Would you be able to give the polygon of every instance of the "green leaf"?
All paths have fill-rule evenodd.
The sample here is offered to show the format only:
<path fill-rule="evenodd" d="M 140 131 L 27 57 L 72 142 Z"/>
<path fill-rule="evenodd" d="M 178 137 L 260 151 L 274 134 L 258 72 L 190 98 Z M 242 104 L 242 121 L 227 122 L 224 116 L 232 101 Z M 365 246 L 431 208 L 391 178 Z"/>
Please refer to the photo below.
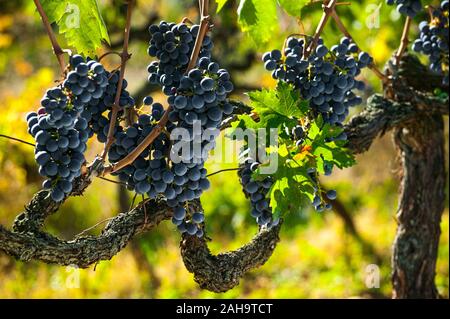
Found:
<path fill-rule="evenodd" d="M 219 13 L 227 2 L 229 1 L 227 0 L 216 0 L 217 6 L 217 8 L 216 12 Z"/>
<path fill-rule="evenodd" d="M 291 159 L 288 154 L 287 146 L 283 144 L 279 148 L 278 152 L 279 160 L 278 170 L 272 176 L 274 182 L 268 194 L 268 195 L 274 216 L 275 219 L 287 213 L 298 213 L 303 205 L 312 200 L 314 196 L 314 187 L 307 173 L 307 166 Z"/>
<path fill-rule="evenodd" d="M 298 91 L 293 89 L 289 84 L 280 83 L 276 89 L 253 91 L 248 93 L 250 100 L 250 105 L 259 117 L 259 122 L 255 122 L 250 116 L 246 115 L 238 117 L 246 123 L 246 128 L 275 128 L 279 127 L 283 124 L 287 126 L 291 126 L 297 124 L 297 119 L 303 117 L 309 109 L 309 105 L 307 101 L 302 100 Z"/>
<path fill-rule="evenodd" d="M 41 4 L 48 18 L 51 23 L 59 21 L 64 14 L 67 3 L 64 2 L 66 1 L 54 0 L 40 0 Z"/>
<path fill-rule="evenodd" d="M 300 95 L 300 91 L 293 89 L 290 85 L 283 82 L 280 82 L 277 87 L 277 95 L 279 99 L 279 104 L 273 109 L 278 113 L 284 115 L 288 117 L 293 117 L 300 118 L 306 115 L 309 109 L 309 102 L 302 99 Z"/>
<path fill-rule="evenodd" d="M 305 5 L 306 3 L 311 2 L 308 0 L 278 0 L 279 5 L 290 15 L 295 17 L 299 17 L 301 12 L 301 10 Z"/>
<path fill-rule="evenodd" d="M 55 22 L 58 25 L 60 34 L 64 34 L 68 45 L 76 48 L 79 53 L 87 55 L 91 53 L 101 46 L 102 41 L 110 42 L 107 30 L 103 20 L 96 0 L 71 0 L 67 1 L 55 0 L 41 0 L 44 10 L 48 16 L 51 23 Z"/>
<path fill-rule="evenodd" d="M 248 32 L 257 45 L 261 45 L 269 41 L 278 28 L 278 22 L 276 0 L 241 0 L 238 9 L 238 22 L 243 32 Z"/>
<path fill-rule="evenodd" d="M 323 165 L 326 163 L 334 165 L 340 168 L 345 168 L 354 165 L 356 161 L 353 154 L 349 150 L 344 147 L 345 142 L 335 141 L 328 142 L 327 139 L 336 137 L 344 130 L 339 127 L 332 126 L 329 124 L 323 124 L 322 118 L 318 117 L 311 125 L 308 134 L 308 145 L 312 145 L 312 153 L 316 158 L 317 164 L 317 168 L 320 173 L 324 173 Z"/>

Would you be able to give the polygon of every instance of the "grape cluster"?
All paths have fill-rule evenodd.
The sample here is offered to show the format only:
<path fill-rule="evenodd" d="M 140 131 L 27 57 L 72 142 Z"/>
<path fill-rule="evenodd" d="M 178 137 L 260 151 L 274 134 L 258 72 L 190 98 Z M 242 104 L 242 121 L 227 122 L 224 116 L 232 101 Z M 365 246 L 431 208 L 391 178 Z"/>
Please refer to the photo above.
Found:
<path fill-rule="evenodd" d="M 267 195 L 273 183 L 271 176 L 266 177 L 262 181 L 256 180 L 251 175 L 257 170 L 260 164 L 253 159 L 247 158 L 244 163 L 240 168 L 239 172 L 240 182 L 243 187 L 244 192 L 250 199 L 252 207 L 251 216 L 255 218 L 259 226 L 265 226 L 269 228 L 275 226 L 279 223 L 279 219 L 273 219 L 272 213 L 272 209 L 270 206 L 269 199 L 267 199 Z"/>
<path fill-rule="evenodd" d="M 27 115 L 28 131 L 36 139 L 35 158 L 39 166 L 39 173 L 47 178 L 43 184 L 44 188 L 50 189 L 52 200 L 61 201 L 65 195 L 71 192 L 73 179 L 81 174 L 81 167 L 85 161 L 84 154 L 88 139 L 95 133 L 101 142 L 105 142 L 110 120 L 104 116 L 105 111 L 112 109 L 119 78 L 117 73 L 111 74 L 105 70 L 102 64 L 89 58 L 85 59 L 79 55 L 72 55 L 70 59 L 69 69 L 63 82 L 58 86 L 47 90 L 41 101 L 41 106 L 37 112 L 32 112 Z M 125 89 L 127 84 L 124 79 L 120 103 L 121 107 L 134 106 L 134 101 Z"/>
<path fill-rule="evenodd" d="M 72 110 L 65 110 L 62 116 L 70 115 L 72 125 L 68 126 L 55 126 L 54 114 L 47 114 L 43 108 L 40 108 L 38 112 L 31 112 L 27 114 L 26 118 L 28 126 L 28 132 L 34 137 L 36 142 L 35 153 L 35 159 L 39 167 L 39 174 L 48 178 L 43 183 L 43 188 L 51 189 L 51 198 L 58 202 L 63 200 L 64 196 L 72 191 L 72 181 L 81 174 L 81 168 L 85 160 L 83 153 L 86 151 L 86 143 L 89 137 L 88 128 L 88 122 L 82 117 L 77 117 L 72 122 Z M 54 87 L 53 91 L 58 90 Z"/>
<path fill-rule="evenodd" d="M 200 197 L 203 191 L 209 188 L 209 182 L 206 178 L 206 170 L 202 167 L 208 156 L 208 152 L 215 147 L 215 140 L 219 132 L 218 128 L 222 121 L 224 114 L 232 114 L 233 106 L 227 102 L 227 96 L 233 89 L 229 74 L 225 69 L 221 69 L 217 63 L 213 62 L 207 57 L 201 57 L 197 66 L 181 77 L 179 85 L 167 99 L 172 109 L 169 115 L 169 121 L 176 125 L 171 131 L 174 138 L 174 145 L 170 152 L 170 157 L 174 163 L 172 170 L 173 174 L 177 176 L 184 191 L 177 200 L 180 205 L 185 201 Z M 181 232 L 186 231 L 191 235 L 195 232 L 194 225 L 198 224 L 194 215 L 198 217 L 199 211 L 192 215 L 191 221 L 184 218 L 177 218 L 181 215 L 174 215 L 173 221 Z M 182 206 L 177 206 L 174 211 L 181 211 Z M 196 225 L 198 231 L 202 231 Z"/>
<path fill-rule="evenodd" d="M 349 113 L 349 108 L 361 103 L 362 99 L 353 92 L 353 89 L 364 90 L 364 82 L 354 79 L 360 74 L 361 69 L 371 64 L 374 60 L 365 52 L 359 52 L 358 47 L 347 38 L 342 38 L 339 44 L 333 46 L 330 51 L 324 44 L 323 40 L 319 38 L 317 47 L 308 57 L 304 56 L 305 46 L 309 44 L 303 39 L 292 37 L 287 40 L 284 57 L 280 50 L 274 50 L 263 55 L 263 59 L 266 69 L 272 72 L 273 78 L 291 84 L 300 91 L 303 98 L 309 101 L 310 106 L 317 115 L 321 114 L 325 122 L 335 125 L 341 125 Z"/>
<path fill-rule="evenodd" d="M 397 7 L 397 11 L 401 14 L 414 18 L 422 9 L 422 5 L 420 0 L 386 0 L 387 5 L 396 5 Z"/>
<path fill-rule="evenodd" d="M 445 85 L 449 85 L 449 5 L 449 0 L 441 1 L 439 8 L 433 9 L 432 17 L 433 15 L 432 21 L 422 21 L 419 25 L 420 33 L 419 38 L 414 41 L 412 48 L 414 51 L 425 54 L 429 57 L 430 65 L 430 69 L 433 71 L 444 75 L 443 82 Z"/>
<path fill-rule="evenodd" d="M 173 92 L 173 88 L 177 88 L 182 77 L 185 72 L 188 65 L 199 29 L 199 25 L 189 26 L 183 22 L 178 24 L 162 21 L 157 25 L 152 25 L 148 28 L 151 35 L 150 45 L 148 48 L 148 55 L 155 57 L 159 60 L 153 62 L 148 66 L 149 78 L 149 83 L 161 85 L 163 92 L 170 96 Z M 210 57 L 213 44 L 210 37 L 206 35 L 204 38 L 199 57 Z"/>

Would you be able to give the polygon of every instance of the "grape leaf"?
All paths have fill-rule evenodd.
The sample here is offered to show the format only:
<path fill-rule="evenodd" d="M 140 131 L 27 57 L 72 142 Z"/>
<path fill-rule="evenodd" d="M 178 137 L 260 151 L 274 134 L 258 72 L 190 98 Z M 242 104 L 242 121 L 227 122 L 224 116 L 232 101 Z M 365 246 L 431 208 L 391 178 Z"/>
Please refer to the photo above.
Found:
<path fill-rule="evenodd" d="M 279 5 L 290 15 L 295 17 L 299 17 L 300 15 L 301 10 L 306 3 L 311 2 L 310 0 L 278 0 Z"/>
<path fill-rule="evenodd" d="M 248 32 L 251 37 L 257 45 L 261 45 L 269 41 L 278 28 L 278 21 L 276 0 L 241 0 L 238 9 L 238 22 L 243 32 Z"/>
<path fill-rule="evenodd" d="M 276 89 L 265 89 L 258 91 L 253 91 L 248 93 L 250 100 L 250 105 L 259 118 L 256 122 L 250 115 L 242 115 L 237 118 L 241 121 L 235 127 L 256 129 L 261 128 L 279 128 L 283 124 L 288 127 L 292 127 L 297 123 L 297 119 L 302 117 L 308 112 L 309 104 L 307 101 L 301 99 L 298 90 L 293 90 L 291 86 L 281 82 Z"/>
<path fill-rule="evenodd" d="M 323 165 L 326 163 L 332 164 L 342 169 L 343 168 L 349 167 L 354 165 L 356 161 L 354 155 L 349 150 L 344 147 L 345 143 L 344 141 L 329 141 L 329 139 L 337 136 L 342 133 L 343 129 L 339 127 L 332 126 L 329 124 L 323 124 L 322 118 L 318 117 L 311 125 L 308 134 L 307 145 L 310 145 L 312 149 L 312 154 L 316 157 L 317 165 L 317 169 L 320 173 L 324 173 Z"/>
<path fill-rule="evenodd" d="M 288 117 L 293 117 L 300 118 L 304 116 L 308 112 L 309 108 L 309 102 L 302 99 L 300 95 L 300 91 L 292 88 L 288 83 L 280 82 L 277 87 L 277 95 L 280 101 L 279 105 L 274 110 L 279 113 Z"/>
<path fill-rule="evenodd" d="M 72 0 L 68 1 L 54 0 L 42 0 L 41 3 L 51 23 L 56 22 L 59 28 L 59 33 L 64 34 L 68 45 L 76 48 L 79 53 L 86 55 L 94 51 L 101 46 L 102 41 L 110 42 L 109 36 L 103 20 L 96 0 Z"/>
<path fill-rule="evenodd" d="M 222 10 L 224 6 L 228 1 L 229 0 L 216 0 L 217 6 L 216 12 L 218 13 Z"/>
<path fill-rule="evenodd" d="M 64 2 L 66 1 L 54 0 L 40 0 L 41 4 L 48 18 L 51 23 L 59 21 L 60 19 L 64 14 L 67 3 Z"/>
<path fill-rule="evenodd" d="M 277 172 L 271 175 L 274 181 L 273 185 L 269 191 L 268 195 L 274 216 L 275 219 L 286 213 L 298 213 L 304 204 L 313 199 L 314 195 L 314 186 L 307 173 L 306 164 L 294 160 L 290 157 L 290 153 L 285 143 L 278 148 L 278 167 Z"/>

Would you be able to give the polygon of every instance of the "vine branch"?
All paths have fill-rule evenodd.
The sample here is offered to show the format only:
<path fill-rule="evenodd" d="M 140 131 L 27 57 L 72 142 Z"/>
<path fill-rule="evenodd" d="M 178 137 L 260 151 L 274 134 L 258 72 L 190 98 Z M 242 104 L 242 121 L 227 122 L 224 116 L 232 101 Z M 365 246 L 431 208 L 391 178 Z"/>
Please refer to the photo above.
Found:
<path fill-rule="evenodd" d="M 35 147 L 35 144 L 26 141 L 18 138 L 9 136 L 4 134 L 0 134 L 0 137 L 4 138 L 18 142 L 31 146 Z"/>
<path fill-rule="evenodd" d="M 38 11 L 40 15 L 45 28 L 52 45 L 53 51 L 58 61 L 60 67 L 61 73 L 62 74 L 64 74 L 66 66 L 65 63 L 63 55 L 64 55 L 64 52 L 57 41 L 56 37 L 52 29 L 51 25 L 45 12 L 39 0 L 34 0 L 34 2 Z"/>
<path fill-rule="evenodd" d="M 101 155 L 102 160 L 104 161 L 110 148 L 114 141 L 114 132 L 118 114 L 120 107 L 120 97 L 122 90 L 124 76 L 126 67 L 126 63 L 130 56 L 128 52 L 129 41 L 131 24 L 131 20 L 133 8 L 134 0 L 129 0 L 127 3 L 127 10 L 126 25 L 124 31 L 124 39 L 122 51 L 121 56 L 121 63 L 119 77 L 119 81 L 117 85 L 117 89 L 113 106 L 112 107 L 112 116 L 111 116 L 107 139 L 104 149 Z"/>
<path fill-rule="evenodd" d="M 311 42 L 308 47 L 307 47 L 304 55 L 307 57 L 310 55 L 315 48 L 318 41 L 321 35 L 323 30 L 328 22 L 329 18 L 334 10 L 337 0 L 328 0 L 330 1 L 325 1 L 323 5 L 322 4 L 323 9 L 323 13 L 320 21 L 316 29 L 315 33 Z"/>
<path fill-rule="evenodd" d="M 408 34 L 409 36 L 409 31 L 411 26 L 412 20 L 409 16 L 407 16 L 405 22 L 400 42 L 400 45 L 395 55 L 395 64 L 398 65 L 403 55 L 406 50 L 409 43 Z"/>

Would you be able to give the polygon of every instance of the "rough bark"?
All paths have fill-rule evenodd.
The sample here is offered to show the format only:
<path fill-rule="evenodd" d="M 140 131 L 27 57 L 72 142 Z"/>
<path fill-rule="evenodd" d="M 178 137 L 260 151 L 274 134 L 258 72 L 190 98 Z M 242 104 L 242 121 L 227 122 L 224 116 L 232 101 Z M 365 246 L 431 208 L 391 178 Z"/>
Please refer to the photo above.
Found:
<path fill-rule="evenodd" d="M 445 170 L 443 121 L 441 116 L 425 116 L 418 118 L 407 125 L 395 131 L 395 142 L 401 152 L 402 162 L 402 176 L 400 200 L 397 216 L 398 227 L 394 245 L 392 261 L 393 265 L 393 276 L 394 298 L 438 298 L 438 293 L 434 281 L 440 233 L 440 224 L 445 202 L 445 186 L 446 178 Z"/>
<path fill-rule="evenodd" d="M 419 90 L 429 90 L 437 86 L 435 76 L 423 70 L 423 66 L 414 58 L 406 56 L 402 62 L 394 88 L 397 100 L 403 101 L 408 99 L 412 105 L 423 110 L 422 114 L 406 121 L 394 129 L 394 140 L 400 154 L 402 167 L 399 205 L 397 215 L 398 228 L 393 247 L 392 266 L 393 298 L 439 298 L 435 284 L 435 270 L 439 244 L 441 219 L 445 204 L 445 191 L 446 181 L 444 145 L 444 128 L 442 115 L 426 111 L 433 109 L 437 105 L 432 101 L 422 104 L 421 99 L 425 94 Z M 405 93 L 407 87 L 412 87 L 413 95 L 409 96 Z M 440 107 L 445 107 L 448 115 L 448 100 Z"/>
<path fill-rule="evenodd" d="M 271 256 L 279 240 L 279 234 L 281 223 L 271 229 L 263 229 L 253 238 L 251 242 L 234 251 L 223 253 L 216 255 L 212 255 L 208 247 L 205 239 L 192 236 L 184 235 L 180 245 L 182 258 L 188 271 L 194 274 L 194 280 L 199 284 L 200 288 L 215 292 L 225 292 L 233 288 L 239 284 L 240 278 L 250 270 L 262 266 Z"/>
<path fill-rule="evenodd" d="M 164 220 L 170 219 L 172 215 L 172 210 L 163 203 L 152 201 L 145 201 L 129 212 L 119 214 L 107 224 L 100 236 L 83 236 L 69 241 L 65 241 L 53 236 L 38 229 L 32 231 L 19 233 L 10 231 L 0 225 L 0 250 L 23 261 L 28 261 L 34 259 L 49 263 L 53 263 L 61 265 L 75 265 L 82 268 L 85 268 L 99 261 L 110 259 L 126 246 L 133 236 L 142 232 L 150 230 Z M 32 202 L 38 198 L 42 192 L 40 192 L 33 198 Z M 34 211 L 27 211 L 28 216 L 33 215 Z"/>

